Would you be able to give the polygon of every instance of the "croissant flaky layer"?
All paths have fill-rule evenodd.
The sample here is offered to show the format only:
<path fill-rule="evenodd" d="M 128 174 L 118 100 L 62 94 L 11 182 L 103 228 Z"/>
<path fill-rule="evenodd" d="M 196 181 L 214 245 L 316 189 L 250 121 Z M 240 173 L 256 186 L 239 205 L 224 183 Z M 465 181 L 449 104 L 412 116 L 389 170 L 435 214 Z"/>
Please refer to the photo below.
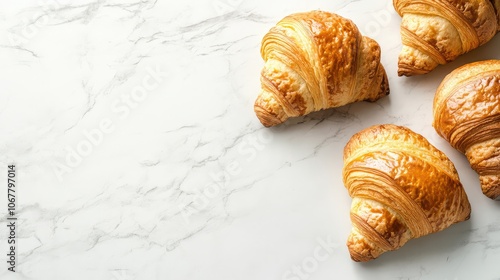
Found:
<path fill-rule="evenodd" d="M 479 174 L 482 190 L 485 195 L 493 199 L 500 199 L 500 60 L 486 60 L 465 65 L 455 70 L 446 76 L 437 90 L 433 104 L 434 118 L 433 125 L 437 132 L 455 148 L 466 155 L 473 169 Z"/>
<path fill-rule="evenodd" d="M 398 76 L 408 76 L 428 73 L 440 64 L 444 64 L 453 60 L 459 56 L 476 48 L 491 40 L 496 33 L 500 31 L 500 0 L 392 0 L 396 11 L 402 16 L 401 29 L 401 35 L 403 47 L 399 56 L 398 67 Z"/>
<path fill-rule="evenodd" d="M 443 230 L 453 224 L 469 218 L 471 209 L 467 196 L 461 184 L 456 170 L 453 164 L 443 153 L 433 146 L 422 136 L 404 127 L 392 125 L 381 125 L 368 128 L 354 135 L 347 144 L 344 150 L 343 180 L 349 194 L 353 198 L 350 213 L 353 228 L 346 244 L 354 261 L 368 261 L 376 258 L 384 252 L 395 250 L 404 245 L 408 240 Z"/>
<path fill-rule="evenodd" d="M 321 11 L 308 12 L 289 15 L 279 22 L 264 36 L 261 48 L 261 55 L 265 62 L 261 75 L 261 81 L 262 89 L 254 105 L 255 113 L 263 125 L 267 127 L 283 123 L 290 117 L 302 116 L 315 111 L 345 105 L 353 102 L 365 100 L 374 101 L 390 93 L 386 73 L 380 62 L 381 51 L 379 46 L 374 40 L 362 36 L 353 22 L 335 14 Z"/>

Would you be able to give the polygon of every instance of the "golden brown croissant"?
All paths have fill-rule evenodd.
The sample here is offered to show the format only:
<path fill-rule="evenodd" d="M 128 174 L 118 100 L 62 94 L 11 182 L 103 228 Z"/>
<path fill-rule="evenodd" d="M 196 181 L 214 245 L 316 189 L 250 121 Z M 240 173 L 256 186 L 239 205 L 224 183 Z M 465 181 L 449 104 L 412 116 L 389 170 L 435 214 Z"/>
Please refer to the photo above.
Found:
<path fill-rule="evenodd" d="M 470 51 L 487 42 L 500 30 L 500 0 L 393 0 L 393 4 L 396 10 L 402 18 L 401 27 L 401 35 L 403 46 L 398 63 L 398 76 L 408 76 L 428 73 L 440 64 L 444 64 L 453 60 L 460 55 Z"/>
<path fill-rule="evenodd" d="M 437 132 L 455 148 L 466 155 L 472 167 L 480 176 L 481 187 L 484 194 L 493 199 L 500 198 L 500 60 L 488 60 L 465 65 L 453 71 L 443 80 L 436 93 L 433 105 L 434 117 L 433 125 Z"/>
<path fill-rule="evenodd" d="M 267 127 L 283 123 L 290 117 L 302 116 L 314 111 L 345 105 L 353 102 L 365 100 L 374 101 L 389 93 L 388 80 L 384 69 L 380 62 L 380 47 L 374 40 L 362 36 L 353 22 L 335 14 L 321 11 L 293 14 L 284 18 L 264 36 L 261 48 L 261 55 L 265 61 L 265 65 L 261 73 L 261 81 L 262 89 L 254 105 L 255 113 L 263 125 Z"/>
<path fill-rule="evenodd" d="M 408 240 L 443 230 L 452 224 L 466 220 L 470 215 L 470 205 L 453 163 L 443 153 L 433 146 L 422 136 L 406 128 L 393 125 L 380 125 L 368 128 L 354 135 L 344 149 L 343 181 L 352 198 L 351 215 L 352 228 L 347 244 L 352 259 L 356 261 L 368 261 L 376 258 L 384 252 L 398 249 L 405 244 Z"/>

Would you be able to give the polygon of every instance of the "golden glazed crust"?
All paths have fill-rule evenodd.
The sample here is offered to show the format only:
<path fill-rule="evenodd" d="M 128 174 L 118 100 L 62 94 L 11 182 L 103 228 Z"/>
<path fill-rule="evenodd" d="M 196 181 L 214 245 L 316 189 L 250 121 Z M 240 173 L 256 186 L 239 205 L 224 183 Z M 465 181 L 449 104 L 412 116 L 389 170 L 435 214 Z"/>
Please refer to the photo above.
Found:
<path fill-rule="evenodd" d="M 444 64 L 453 60 L 457 57 L 486 43 L 500 30 L 500 15 L 498 11 L 500 0 L 392 0 L 396 11 L 402 16 L 401 35 L 403 46 L 398 62 L 398 76 L 408 76 L 428 73 L 440 64 Z"/>
<path fill-rule="evenodd" d="M 500 0 L 490 0 L 490 1 L 494 7 L 496 15 L 497 15 L 497 32 L 500 32 Z"/>
<path fill-rule="evenodd" d="M 344 151 L 343 181 L 350 195 L 353 199 L 351 207 L 351 219 L 353 227 L 347 243 L 352 259 L 356 261 L 368 261 L 376 258 L 384 252 L 398 249 L 405 244 L 408 240 L 443 230 L 452 224 L 466 220 L 470 215 L 470 205 L 453 163 L 440 151 L 433 146 L 422 136 L 404 127 L 392 125 L 381 125 L 368 128 L 354 135 L 347 144 Z"/>
<path fill-rule="evenodd" d="M 472 167 L 480 176 L 482 190 L 485 195 L 493 199 L 500 199 L 500 60 L 488 60 L 465 65 L 455 70 L 446 76 L 436 92 L 433 105 L 434 116 L 433 125 L 437 132 L 455 148 L 466 155 Z"/>
<path fill-rule="evenodd" d="M 285 122 L 288 118 L 305 115 L 314 111 L 341 106 L 354 102 L 364 100 L 375 101 L 389 93 L 388 80 L 384 69 L 380 62 L 380 47 L 374 40 L 362 36 L 353 22 L 335 14 L 321 11 L 292 14 L 277 23 L 263 38 L 261 49 L 261 55 L 265 62 L 261 75 L 261 81 L 262 89 L 254 105 L 255 113 L 263 125 L 267 127 L 276 125 Z"/>

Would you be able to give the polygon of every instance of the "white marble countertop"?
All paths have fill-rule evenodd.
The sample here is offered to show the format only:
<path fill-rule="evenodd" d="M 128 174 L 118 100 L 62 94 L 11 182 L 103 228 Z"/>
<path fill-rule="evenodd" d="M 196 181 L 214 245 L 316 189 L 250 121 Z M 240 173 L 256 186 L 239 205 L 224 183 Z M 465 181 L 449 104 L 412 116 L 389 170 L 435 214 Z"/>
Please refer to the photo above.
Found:
<path fill-rule="evenodd" d="M 432 126 L 432 102 L 435 90 L 445 75 L 457 67 L 469 62 L 500 57 L 500 35 L 486 45 L 425 76 L 406 78 L 397 76 L 397 56 L 401 46 L 399 31 L 400 17 L 395 13 L 390 1 L 268 1 L 216 0 L 190 1 L 108 0 L 80 1 L 59 0 L 0 1 L 0 183 L 0 279 L 103 279 L 108 280 L 165 279 L 500 279 L 500 204 L 482 195 L 477 176 L 463 156 L 437 135 Z M 352 135 L 363 128 L 380 123 L 404 125 L 423 135 L 451 158 L 457 168 L 472 205 L 471 219 L 440 232 L 410 242 L 397 251 L 387 253 L 368 263 L 354 263 L 344 245 L 351 227 L 349 216 L 351 199 L 342 183 L 341 175 L 343 147 Z M 259 75 L 263 64 L 259 51 L 261 38 L 278 20 L 291 13 L 316 9 L 331 11 L 352 19 L 363 33 L 378 41 L 383 51 L 382 61 L 389 76 L 391 94 L 375 103 L 359 103 L 310 115 L 271 129 L 263 128 L 254 115 L 253 103 L 260 88 Z M 7 173 L 9 164 L 16 164 L 16 273 L 8 271 Z"/>

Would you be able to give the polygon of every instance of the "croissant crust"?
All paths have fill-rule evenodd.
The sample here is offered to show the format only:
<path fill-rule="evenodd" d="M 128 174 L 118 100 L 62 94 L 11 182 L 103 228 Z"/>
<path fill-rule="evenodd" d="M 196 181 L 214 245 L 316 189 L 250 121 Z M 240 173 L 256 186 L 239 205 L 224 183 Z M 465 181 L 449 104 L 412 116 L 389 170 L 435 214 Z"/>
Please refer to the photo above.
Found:
<path fill-rule="evenodd" d="M 254 110 L 261 123 L 267 127 L 283 123 L 290 117 L 302 116 L 320 110 L 345 105 L 353 102 L 365 100 L 374 101 L 389 93 L 388 80 L 384 69 L 380 62 L 380 47 L 374 40 L 362 36 L 353 22 L 336 14 L 320 11 L 307 12 L 289 15 L 279 22 L 263 37 L 261 48 L 261 54 L 265 64 L 261 74 L 261 91 L 254 105 Z"/>
<path fill-rule="evenodd" d="M 398 65 L 398 76 L 408 76 L 428 73 L 440 64 L 444 64 L 453 60 L 459 56 L 476 48 L 491 40 L 496 33 L 500 31 L 500 0 L 392 0 L 396 11 L 402 16 L 401 33 L 403 48 L 399 56 Z"/>
<path fill-rule="evenodd" d="M 466 155 L 473 169 L 479 174 L 482 190 L 485 195 L 493 199 L 500 199 L 500 60 L 486 60 L 465 65 L 453 71 L 446 77 L 438 88 L 433 103 L 434 118 L 433 125 L 437 132 L 455 148 Z"/>
<path fill-rule="evenodd" d="M 466 220 L 470 215 L 470 205 L 453 163 L 440 151 L 433 146 L 422 136 L 404 127 L 392 125 L 379 125 L 364 130 L 354 135 L 344 149 L 343 181 L 352 199 L 351 214 L 352 229 L 347 244 L 352 259 L 356 261 L 368 261 L 376 258 L 384 252 L 398 249 L 405 244 L 408 240 L 443 230 L 452 224 Z"/>

